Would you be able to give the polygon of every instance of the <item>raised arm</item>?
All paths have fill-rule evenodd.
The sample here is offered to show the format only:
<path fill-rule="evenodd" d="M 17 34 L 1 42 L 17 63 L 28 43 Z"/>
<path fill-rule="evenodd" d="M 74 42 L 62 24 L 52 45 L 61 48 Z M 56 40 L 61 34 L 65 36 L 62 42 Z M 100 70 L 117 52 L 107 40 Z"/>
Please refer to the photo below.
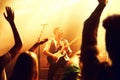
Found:
<path fill-rule="evenodd" d="M 93 11 L 89 18 L 85 21 L 83 31 L 82 40 L 82 44 L 81 49 L 85 49 L 83 48 L 87 46 L 92 46 L 97 45 L 97 34 L 99 23 L 100 17 L 104 8 L 105 8 L 107 1 L 108 0 L 98 0 L 99 3 L 95 10 Z"/>
<path fill-rule="evenodd" d="M 89 18 L 85 21 L 83 29 L 82 38 L 81 53 L 80 61 L 82 62 L 82 70 L 81 74 L 82 76 L 82 80 L 98 80 L 99 78 L 99 74 L 98 70 L 99 72 L 99 67 L 98 67 L 100 63 L 97 57 L 98 52 L 97 47 L 97 34 L 100 18 L 101 14 L 106 5 L 106 0 L 98 0 L 99 3 L 95 10 L 93 11 Z"/>
<path fill-rule="evenodd" d="M 10 8 L 12 7 L 6 7 L 6 15 L 4 12 L 4 16 L 5 18 L 9 23 L 12 29 L 15 42 L 14 46 L 9 50 L 9 54 L 10 53 L 12 58 L 14 58 L 16 55 L 20 50 L 22 46 L 22 41 L 21 40 L 18 32 L 14 22 L 14 13 L 12 9 Z"/>

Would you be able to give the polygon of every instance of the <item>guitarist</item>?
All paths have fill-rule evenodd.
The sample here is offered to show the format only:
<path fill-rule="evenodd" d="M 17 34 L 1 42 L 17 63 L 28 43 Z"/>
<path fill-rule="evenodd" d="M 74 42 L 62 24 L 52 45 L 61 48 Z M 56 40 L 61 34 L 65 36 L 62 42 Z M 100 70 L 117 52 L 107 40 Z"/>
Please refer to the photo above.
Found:
<path fill-rule="evenodd" d="M 61 67 L 62 68 L 64 68 L 66 63 L 69 59 L 70 54 L 71 56 L 72 51 L 69 46 L 69 44 L 67 40 L 65 39 L 63 39 L 63 30 L 59 27 L 58 27 L 54 29 L 54 35 L 55 37 L 48 41 L 43 51 L 43 52 L 47 57 L 47 59 L 50 65 L 49 67 L 48 76 L 48 80 L 53 80 L 53 78 L 57 69 Z"/>

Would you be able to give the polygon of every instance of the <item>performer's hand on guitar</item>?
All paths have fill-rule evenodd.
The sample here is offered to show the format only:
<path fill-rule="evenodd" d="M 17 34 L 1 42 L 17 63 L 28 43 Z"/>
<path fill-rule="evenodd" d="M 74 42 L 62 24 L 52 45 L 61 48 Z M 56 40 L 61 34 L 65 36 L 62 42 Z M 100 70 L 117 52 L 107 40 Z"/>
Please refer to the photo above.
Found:
<path fill-rule="evenodd" d="M 53 54 L 54 55 L 54 59 L 53 59 L 56 63 L 59 59 L 60 58 L 64 56 L 65 55 L 60 52 L 62 51 L 59 51 Z"/>

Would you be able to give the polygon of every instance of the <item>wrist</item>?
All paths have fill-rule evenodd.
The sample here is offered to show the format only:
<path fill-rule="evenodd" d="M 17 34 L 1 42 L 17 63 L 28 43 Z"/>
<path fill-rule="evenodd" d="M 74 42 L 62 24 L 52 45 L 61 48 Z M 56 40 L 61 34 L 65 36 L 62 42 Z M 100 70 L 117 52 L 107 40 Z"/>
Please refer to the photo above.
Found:
<path fill-rule="evenodd" d="M 9 23 L 12 24 L 15 22 L 12 20 L 8 20 Z"/>
<path fill-rule="evenodd" d="M 108 0 L 103 0 L 105 1 L 99 1 L 99 4 L 106 6 L 106 5 L 108 2 Z"/>

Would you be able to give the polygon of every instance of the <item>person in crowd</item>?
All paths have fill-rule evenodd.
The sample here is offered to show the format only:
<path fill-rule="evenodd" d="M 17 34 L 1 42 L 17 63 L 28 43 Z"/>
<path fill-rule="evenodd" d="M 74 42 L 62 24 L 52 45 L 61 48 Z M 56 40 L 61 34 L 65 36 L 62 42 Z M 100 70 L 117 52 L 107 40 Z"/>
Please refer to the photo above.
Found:
<path fill-rule="evenodd" d="M 69 40 L 64 39 L 63 36 L 63 32 L 62 28 L 58 27 L 56 27 L 53 32 L 54 32 L 54 34 L 55 36 L 48 41 L 43 51 L 43 52 L 47 57 L 47 59 L 50 65 L 49 66 L 48 76 L 48 80 L 54 80 L 54 76 L 56 72 L 59 68 L 63 68 L 64 69 L 66 64 L 69 59 L 69 57 L 72 53 L 72 49 L 71 51 L 68 41 Z"/>
<path fill-rule="evenodd" d="M 61 78 L 61 80 L 81 80 L 81 65 L 79 60 L 80 56 L 80 51 L 76 51 L 78 52 L 73 53 L 70 58 L 70 59 L 66 64 L 64 72 Z"/>
<path fill-rule="evenodd" d="M 102 13 L 107 3 L 107 0 L 98 0 L 99 3 L 97 7 L 96 8 L 89 17 L 84 23 L 83 31 L 82 36 L 81 54 L 80 60 L 82 64 L 82 68 L 81 75 L 82 76 L 81 80 L 109 80 L 111 79 L 109 75 L 110 75 L 109 70 L 110 67 L 108 63 L 106 62 L 102 62 L 102 63 L 98 60 L 97 56 L 99 53 L 99 51 L 97 47 L 97 34 L 100 18 Z M 115 78 L 114 80 L 116 80 Z"/>
<path fill-rule="evenodd" d="M 13 47 L 6 53 L 2 55 L 0 55 L 0 80 L 7 80 L 7 77 L 5 72 L 5 68 L 10 61 L 18 54 L 22 46 L 22 42 L 20 38 L 19 34 L 14 22 L 14 13 L 12 9 L 10 9 L 12 8 L 7 6 L 6 9 L 6 15 L 4 12 L 4 16 L 5 18 L 9 23 L 12 29 L 13 33 L 13 35 L 15 43 Z"/>
<path fill-rule="evenodd" d="M 38 63 L 38 58 L 35 52 L 36 48 L 40 45 L 46 42 L 47 41 L 49 40 L 47 38 L 41 41 L 37 41 L 29 50 L 24 52 L 19 55 L 16 62 L 11 76 L 10 80 L 40 80 L 39 77 L 39 71 L 38 66 L 39 68 Z"/>
<path fill-rule="evenodd" d="M 103 27 L 104 27 L 106 31 L 105 38 L 106 45 L 106 49 L 112 62 L 112 66 L 110 68 L 112 74 L 109 76 L 111 76 L 111 80 L 120 80 L 120 49 L 119 44 L 120 46 L 120 40 L 119 36 L 120 32 L 119 29 L 120 31 L 120 15 L 119 14 L 115 14 L 110 16 L 109 16 L 105 19 L 104 19 L 103 23 Z"/>

